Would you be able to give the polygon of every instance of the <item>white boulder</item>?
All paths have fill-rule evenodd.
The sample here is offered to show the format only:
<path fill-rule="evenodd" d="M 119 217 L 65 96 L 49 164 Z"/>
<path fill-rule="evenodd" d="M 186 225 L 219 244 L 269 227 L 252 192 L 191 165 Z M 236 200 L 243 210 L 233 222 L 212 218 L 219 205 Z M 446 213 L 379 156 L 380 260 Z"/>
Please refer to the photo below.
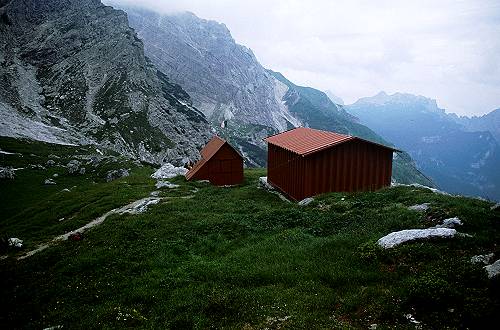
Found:
<path fill-rule="evenodd" d="M 486 270 L 488 277 L 489 278 L 491 279 L 498 276 L 500 273 L 500 259 L 496 261 L 493 264 L 485 266 L 484 269 Z"/>
<path fill-rule="evenodd" d="M 471 257 L 471 263 L 475 264 L 479 264 L 481 263 L 485 265 L 487 265 L 490 263 L 494 256 L 494 253 L 489 253 L 491 254 L 478 255 Z"/>
<path fill-rule="evenodd" d="M 435 226 L 435 228 L 454 228 L 458 226 L 461 226 L 462 224 L 461 220 L 457 217 L 452 217 L 454 218 L 450 218 L 444 219 L 442 224 Z"/>
<path fill-rule="evenodd" d="M 261 188 L 263 188 L 267 190 L 274 190 L 274 187 L 270 184 L 269 184 L 267 180 L 267 176 L 263 177 L 259 177 L 258 187 Z"/>
<path fill-rule="evenodd" d="M 44 183 L 46 185 L 56 185 L 57 183 L 53 180 L 50 178 L 49 178 L 45 180 Z"/>
<path fill-rule="evenodd" d="M 151 175 L 152 178 L 157 179 L 168 179 L 173 178 L 180 175 L 184 175 L 186 174 L 188 170 L 186 168 L 182 167 L 177 167 L 169 163 L 165 163 L 167 164 L 162 165 L 158 170 Z"/>
<path fill-rule="evenodd" d="M 408 207 L 409 210 L 417 211 L 418 212 L 423 212 L 430 208 L 430 203 L 424 203 L 422 204 L 418 204 Z"/>
<path fill-rule="evenodd" d="M 298 201 L 298 205 L 302 206 L 306 206 L 310 204 L 310 203 L 314 201 L 314 198 L 310 197 L 304 199 L 299 202 Z"/>
<path fill-rule="evenodd" d="M 404 230 L 391 233 L 383 237 L 378 240 L 378 245 L 385 249 L 394 247 L 403 243 L 418 240 L 433 238 L 450 238 L 454 237 L 457 233 L 455 229 L 445 228 L 428 228 L 426 229 L 416 229 Z"/>
<path fill-rule="evenodd" d="M 133 214 L 138 214 L 143 213 L 147 210 L 150 205 L 154 205 L 159 203 L 162 199 L 158 197 L 148 197 L 150 198 L 145 198 L 137 201 L 118 211 L 116 211 L 120 214 L 126 214 L 124 213 Z"/>
<path fill-rule="evenodd" d="M 17 248 L 22 248 L 23 246 L 23 241 L 18 238 L 9 238 L 8 241 L 9 246 L 11 246 Z"/>
<path fill-rule="evenodd" d="M 164 181 L 160 180 L 158 181 L 157 181 L 156 185 L 155 185 L 157 189 L 164 188 L 164 187 L 170 189 L 176 188 L 180 186 L 178 184 L 174 184 L 167 181 Z"/>

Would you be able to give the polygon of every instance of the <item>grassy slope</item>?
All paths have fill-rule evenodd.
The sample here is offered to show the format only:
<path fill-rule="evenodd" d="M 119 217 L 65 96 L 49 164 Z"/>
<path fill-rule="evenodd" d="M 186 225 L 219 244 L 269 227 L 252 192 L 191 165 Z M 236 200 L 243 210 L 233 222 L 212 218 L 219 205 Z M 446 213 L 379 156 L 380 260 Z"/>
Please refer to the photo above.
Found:
<path fill-rule="evenodd" d="M 430 328 L 478 326 L 498 317 L 494 314 L 500 306 L 498 281 L 488 282 L 482 269 L 468 262 L 473 254 L 495 251 L 500 235 L 500 215 L 489 210 L 490 203 L 477 200 L 436 195 L 427 190 L 403 187 L 386 189 L 373 193 L 343 194 L 337 193 L 321 196 L 306 208 L 281 201 L 278 197 L 256 188 L 258 177 L 266 174 L 264 170 L 246 170 L 244 185 L 232 188 L 220 188 L 201 183 L 187 183 L 181 178 L 174 179 L 182 188 L 162 191 L 162 196 L 170 197 L 141 215 L 113 216 L 101 225 L 84 234 L 84 241 L 62 243 L 23 261 L 16 261 L 12 258 L 0 261 L 2 300 L 0 326 L 30 328 L 60 325 L 71 328 L 114 328 L 131 327 L 154 328 L 235 328 L 333 328 L 364 327 L 373 324 L 412 328 L 404 314 L 410 313 Z M 28 231 L 32 217 L 47 210 L 44 200 L 52 200 L 53 220 L 61 216 L 60 203 L 85 205 L 95 200 L 101 201 L 102 211 L 141 197 L 154 189 L 149 168 L 136 168 L 133 176 L 110 183 L 87 184 L 87 177 L 71 178 L 81 190 L 74 191 L 63 200 L 52 197 L 58 193 L 30 195 L 23 177 L 30 181 L 31 171 L 21 172 L 9 188 L 0 182 L 3 199 L 10 188 L 10 218 L 2 218 L 1 228 L 11 233 L 21 230 L 29 248 L 42 238 L 61 233 L 66 228 L 54 227 L 41 219 Z M 409 244 L 390 251 L 380 251 L 373 243 L 380 237 L 395 230 L 428 226 L 450 216 L 458 216 L 465 222 L 461 232 L 472 234 L 473 238 L 461 238 Z M 432 202 L 432 211 L 422 214 L 407 210 L 406 206 L 422 202 Z M 32 210 L 20 222 L 8 220 L 26 210 Z M 193 194 L 195 188 L 199 189 L 192 199 L 176 198 Z"/>

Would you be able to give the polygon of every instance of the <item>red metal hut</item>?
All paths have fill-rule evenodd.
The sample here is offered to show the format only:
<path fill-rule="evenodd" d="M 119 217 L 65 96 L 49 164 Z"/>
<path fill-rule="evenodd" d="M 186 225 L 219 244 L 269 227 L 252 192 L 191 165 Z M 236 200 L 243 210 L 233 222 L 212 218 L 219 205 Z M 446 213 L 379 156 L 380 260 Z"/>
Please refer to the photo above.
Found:
<path fill-rule="evenodd" d="M 233 185 L 241 183 L 243 180 L 243 158 L 235 149 L 224 140 L 217 136 L 214 136 L 201 151 L 201 159 L 187 172 L 185 176 L 187 180 L 208 180 L 215 185 Z"/>
<path fill-rule="evenodd" d="M 345 192 L 375 190 L 390 185 L 391 181 L 393 152 L 398 150 L 372 142 L 357 137 L 330 132 L 300 127 L 271 136 L 264 139 L 268 144 L 268 182 L 295 200 L 299 200 L 322 193 L 331 192 Z"/>

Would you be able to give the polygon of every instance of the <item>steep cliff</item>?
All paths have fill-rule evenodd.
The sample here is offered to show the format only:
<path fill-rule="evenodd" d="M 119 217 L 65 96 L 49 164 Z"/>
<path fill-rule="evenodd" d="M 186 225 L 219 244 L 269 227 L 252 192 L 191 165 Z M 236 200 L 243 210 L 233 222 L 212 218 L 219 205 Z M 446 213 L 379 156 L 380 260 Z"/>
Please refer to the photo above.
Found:
<path fill-rule="evenodd" d="M 204 115 L 192 106 L 188 94 L 150 63 L 144 55 L 142 42 L 130 27 L 125 13 L 107 6 L 96 0 L 12 0 L 2 2 L 0 9 L 0 99 L 0 135 L 27 137 L 51 142 L 76 144 L 95 143 L 133 157 L 156 163 L 167 161 L 181 163 L 198 158 L 197 150 L 211 134 Z"/>

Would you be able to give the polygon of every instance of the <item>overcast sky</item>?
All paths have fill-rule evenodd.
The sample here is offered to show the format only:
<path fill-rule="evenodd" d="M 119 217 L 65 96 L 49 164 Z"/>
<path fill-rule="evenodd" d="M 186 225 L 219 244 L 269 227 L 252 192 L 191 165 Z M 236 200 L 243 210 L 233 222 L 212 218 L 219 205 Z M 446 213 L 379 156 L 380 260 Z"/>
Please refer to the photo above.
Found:
<path fill-rule="evenodd" d="M 362 97 L 374 95 L 382 90 L 388 93 L 403 92 L 423 95 L 437 100 L 439 106 L 450 112 L 471 115 L 483 114 L 500 107 L 500 0 L 433 0 L 367 1 L 301 0 L 140 0 L 118 0 L 127 3 L 138 4 L 167 13 L 188 10 L 203 18 L 216 20 L 225 24 L 237 42 L 251 48 L 263 66 L 281 72 L 295 83 L 333 92 L 349 104 Z"/>

